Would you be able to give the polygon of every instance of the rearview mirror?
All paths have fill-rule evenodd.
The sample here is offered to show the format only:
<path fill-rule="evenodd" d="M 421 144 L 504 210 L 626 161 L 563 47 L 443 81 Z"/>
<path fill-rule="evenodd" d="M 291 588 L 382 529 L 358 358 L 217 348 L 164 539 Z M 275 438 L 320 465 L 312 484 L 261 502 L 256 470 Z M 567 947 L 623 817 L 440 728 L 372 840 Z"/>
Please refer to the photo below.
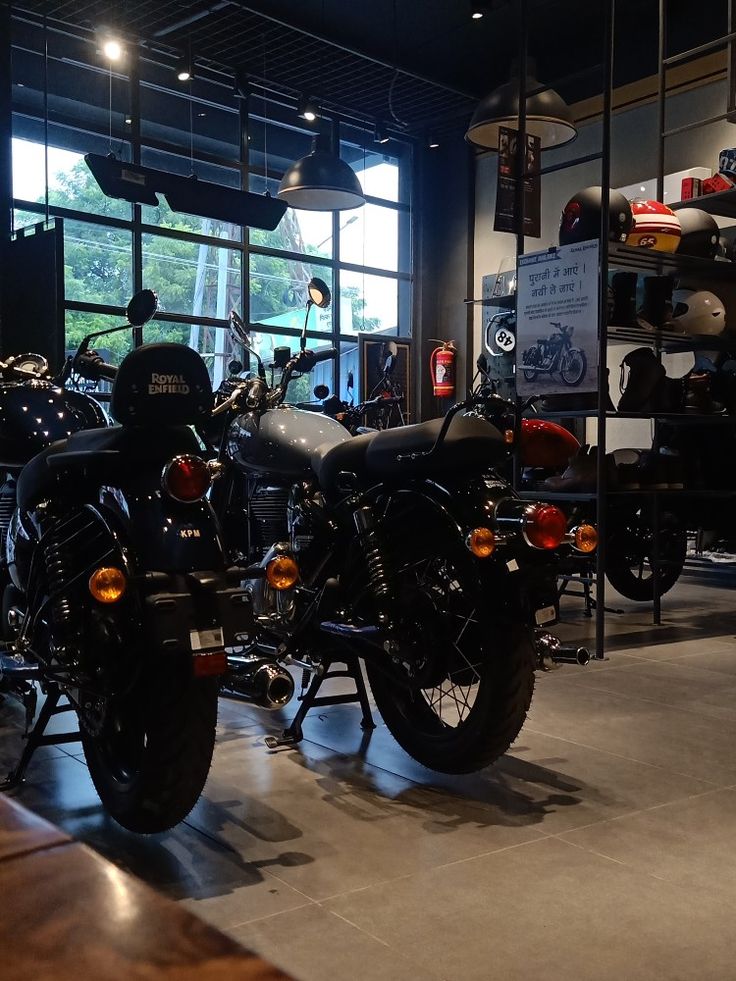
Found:
<path fill-rule="evenodd" d="M 152 290 L 148 289 L 144 289 L 134 295 L 129 302 L 126 309 L 126 316 L 128 321 L 131 326 L 138 327 L 142 326 L 153 318 L 158 308 L 158 295 Z"/>
<path fill-rule="evenodd" d="M 328 386 L 324 384 L 318 384 L 313 388 L 313 393 L 316 399 L 321 401 L 327 398 L 330 394 L 330 390 Z"/>
<path fill-rule="evenodd" d="M 325 282 L 317 277 L 313 277 L 308 284 L 309 301 L 320 308 L 324 309 L 328 308 L 331 302 L 331 291 Z"/>
<path fill-rule="evenodd" d="M 291 349 L 287 346 L 274 347 L 273 356 L 273 368 L 283 369 L 291 358 Z"/>

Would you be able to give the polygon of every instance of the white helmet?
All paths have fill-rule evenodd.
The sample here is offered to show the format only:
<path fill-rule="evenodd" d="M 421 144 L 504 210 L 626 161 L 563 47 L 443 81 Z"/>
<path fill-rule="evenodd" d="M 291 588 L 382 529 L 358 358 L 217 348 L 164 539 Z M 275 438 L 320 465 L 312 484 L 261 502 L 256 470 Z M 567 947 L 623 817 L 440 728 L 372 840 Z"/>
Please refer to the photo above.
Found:
<path fill-rule="evenodd" d="M 685 289 L 678 289 L 673 292 L 673 308 L 672 327 L 693 336 L 712 335 L 720 335 L 724 330 L 726 325 L 724 305 L 716 295 L 708 291 L 696 291 Z"/>

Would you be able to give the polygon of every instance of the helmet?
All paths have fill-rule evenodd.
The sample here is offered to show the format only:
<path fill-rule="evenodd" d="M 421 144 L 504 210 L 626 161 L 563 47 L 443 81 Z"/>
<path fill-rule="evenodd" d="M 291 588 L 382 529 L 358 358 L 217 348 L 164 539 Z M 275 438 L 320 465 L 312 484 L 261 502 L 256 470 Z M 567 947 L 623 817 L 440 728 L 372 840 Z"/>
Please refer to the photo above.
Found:
<path fill-rule="evenodd" d="M 570 199 L 563 210 L 559 233 L 559 245 L 567 245 L 600 238 L 600 231 L 602 199 L 602 186 L 593 186 L 581 190 Z M 614 190 L 609 192 L 609 241 L 624 242 L 633 222 L 631 208 L 628 201 L 621 193 Z"/>
<path fill-rule="evenodd" d="M 684 289 L 678 289 L 673 292 L 673 316 L 672 323 L 673 327 L 694 336 L 711 335 L 719 335 L 725 330 L 725 307 L 716 295 L 708 291 L 696 291 Z"/>
<path fill-rule="evenodd" d="M 661 202 L 650 200 L 635 199 L 631 204 L 633 214 L 634 226 L 627 240 L 627 244 L 657 251 L 673 252 L 677 250 L 681 235 L 680 223 L 677 214 Z"/>
<path fill-rule="evenodd" d="M 718 244 L 717 255 L 730 261 L 734 261 L 736 258 L 736 247 L 733 241 L 725 236 L 720 236 Z"/>
<path fill-rule="evenodd" d="M 678 210 L 677 216 L 681 227 L 681 239 L 677 251 L 681 254 L 709 259 L 714 259 L 718 250 L 720 233 L 718 225 L 714 218 L 709 214 L 699 209 L 687 207 Z"/>

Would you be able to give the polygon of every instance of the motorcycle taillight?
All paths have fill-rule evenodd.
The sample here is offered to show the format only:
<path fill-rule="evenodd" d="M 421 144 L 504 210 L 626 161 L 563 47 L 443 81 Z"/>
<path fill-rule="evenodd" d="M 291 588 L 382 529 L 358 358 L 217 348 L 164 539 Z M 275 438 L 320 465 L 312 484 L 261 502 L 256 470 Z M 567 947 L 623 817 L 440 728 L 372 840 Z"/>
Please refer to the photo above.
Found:
<path fill-rule="evenodd" d="M 559 547 L 565 538 L 567 531 L 567 520 L 564 513 L 558 508 L 552 505 L 536 504 L 527 509 L 523 519 L 523 533 L 527 542 L 535 548 L 549 550 Z"/>
<path fill-rule="evenodd" d="M 211 485 L 211 473 L 206 461 L 195 455 L 183 454 L 173 458 L 164 469 L 162 477 L 162 485 L 167 494 L 176 500 L 186 503 L 196 502 L 204 497 Z"/>

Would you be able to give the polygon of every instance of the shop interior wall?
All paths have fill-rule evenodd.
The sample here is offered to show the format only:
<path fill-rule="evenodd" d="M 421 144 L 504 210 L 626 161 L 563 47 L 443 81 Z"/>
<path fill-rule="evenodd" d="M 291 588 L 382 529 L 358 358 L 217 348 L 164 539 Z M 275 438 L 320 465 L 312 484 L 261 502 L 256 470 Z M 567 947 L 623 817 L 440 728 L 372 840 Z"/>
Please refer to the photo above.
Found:
<path fill-rule="evenodd" d="M 657 165 L 657 105 L 651 102 L 615 114 L 612 121 L 612 186 L 623 186 L 655 178 Z M 502 260 L 515 254 L 515 239 L 511 234 L 493 232 L 497 170 L 497 154 L 488 153 L 476 158 L 474 270 L 474 296 L 482 296 L 482 276 L 497 271 Z M 542 183 L 541 238 L 526 240 L 526 251 L 538 250 L 556 244 L 561 210 L 572 195 L 581 188 L 600 183 L 600 163 L 592 162 L 545 176 Z M 671 173 L 697 166 L 717 169 L 719 150 L 736 144 L 736 126 L 724 121 L 667 139 L 665 173 Z M 667 127 L 672 128 L 723 113 L 727 95 L 726 81 L 718 81 L 667 97 Z M 577 139 L 564 149 L 544 152 L 544 166 L 600 150 L 602 125 L 598 120 L 581 126 Z M 650 423 L 616 420 L 607 427 L 607 448 L 649 445 Z M 631 346 L 609 345 L 610 392 L 615 403 L 619 396 L 619 364 Z M 682 376 L 693 364 L 692 354 L 666 356 L 667 372 L 674 377 Z M 736 328 L 736 286 L 726 294 L 719 283 L 717 291 L 726 305 L 731 327 Z M 475 306 L 473 329 L 473 360 L 480 351 L 484 309 Z M 588 422 L 588 439 L 595 441 L 595 421 Z"/>
<path fill-rule="evenodd" d="M 417 152 L 416 191 L 415 204 L 420 228 L 415 266 L 417 273 L 417 297 L 415 326 L 421 419 L 429 419 L 443 412 L 453 400 L 437 400 L 432 395 L 429 366 L 431 351 L 437 346 L 434 339 L 455 341 L 458 350 L 456 364 L 457 396 L 461 397 L 465 392 L 472 361 L 467 357 L 472 348 L 472 310 L 462 301 L 471 295 L 472 287 L 475 207 L 473 195 L 473 155 L 461 132 L 443 139 L 439 147 Z"/>

